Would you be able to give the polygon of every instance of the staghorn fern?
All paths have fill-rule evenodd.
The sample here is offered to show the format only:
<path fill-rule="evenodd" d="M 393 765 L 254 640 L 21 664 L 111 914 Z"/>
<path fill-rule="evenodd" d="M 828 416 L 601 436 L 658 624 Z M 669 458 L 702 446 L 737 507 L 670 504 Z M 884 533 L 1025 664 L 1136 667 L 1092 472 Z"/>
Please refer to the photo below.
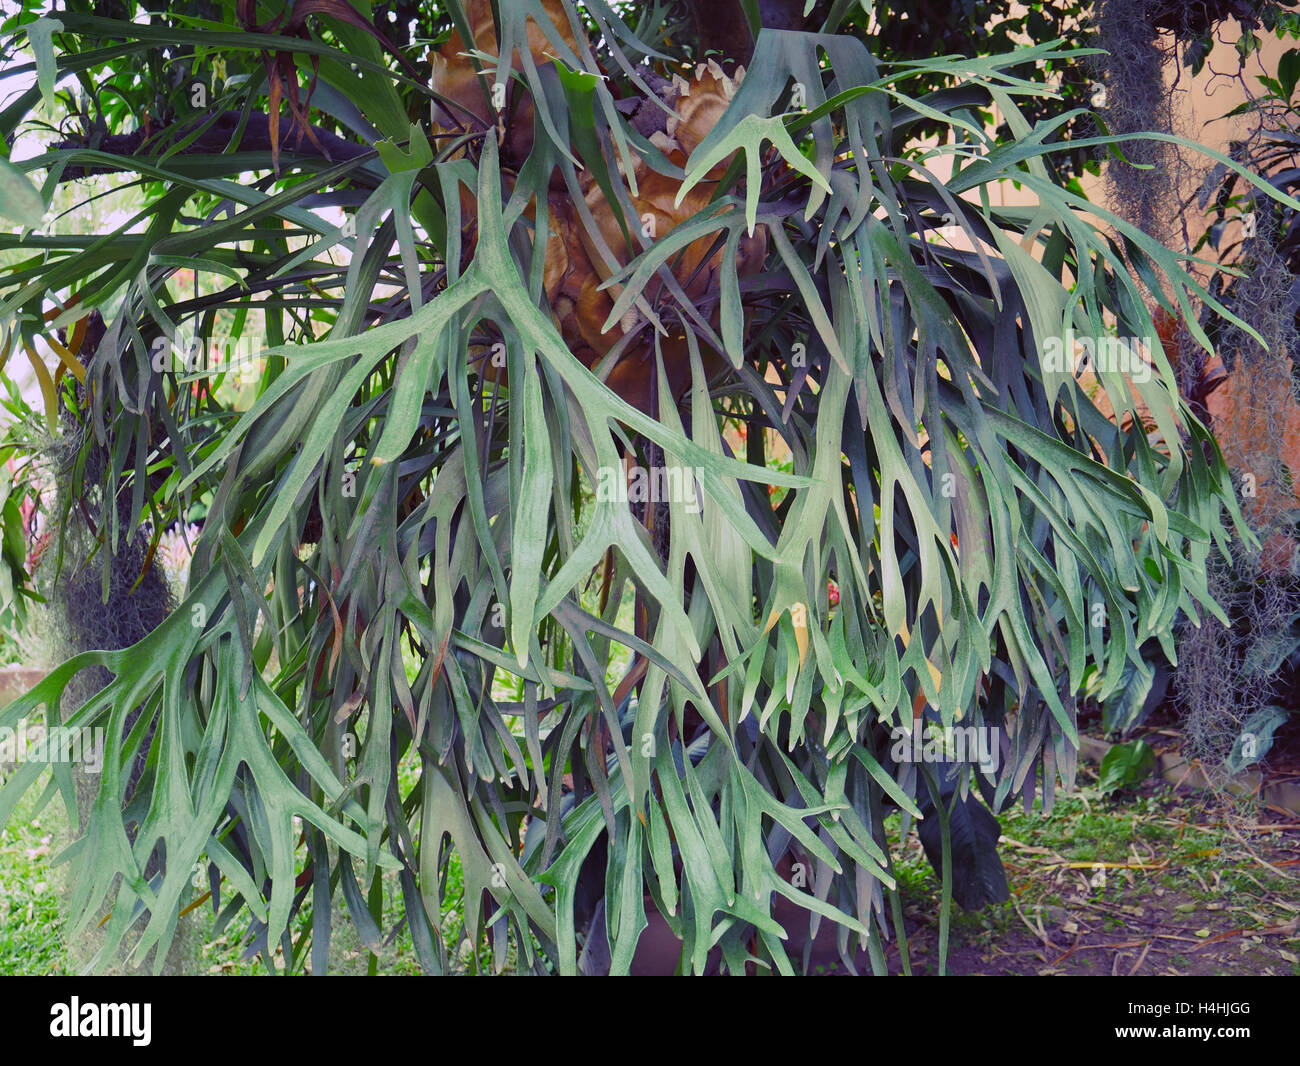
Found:
<path fill-rule="evenodd" d="M 0 115 L 9 134 L 62 70 L 90 75 L 119 56 L 216 55 L 251 78 L 227 83 L 209 112 L 179 118 L 128 154 L 64 145 L 20 169 L 127 170 L 149 184 L 144 232 L 0 239 L 32 253 L 0 283 L 0 316 L 14 339 L 38 335 L 48 292 L 64 301 L 59 327 L 98 307 L 115 309 L 105 339 L 85 359 L 80 401 L 111 457 L 102 499 L 131 499 L 129 526 L 183 517 L 196 499 L 207 507 L 184 602 L 138 646 L 73 658 L 0 714 L 4 726 L 58 700 L 77 670 L 103 665 L 114 677 L 70 722 L 108 728 L 106 768 L 78 862 L 73 911 L 82 925 L 107 902 L 109 951 L 135 926 L 137 960 L 170 941 L 204 863 L 230 915 L 247 912 L 260 942 L 326 972 L 332 896 L 340 893 L 372 951 L 384 934 L 366 899 L 380 870 L 397 871 L 416 954 L 431 973 L 450 965 L 439 924 L 452 849 L 463 865 L 465 929 L 518 947 L 521 970 L 572 973 L 603 939 L 613 973 L 630 969 L 651 907 L 682 942 L 682 970 L 802 967 L 782 940 L 829 922 L 850 968 L 859 947 L 884 971 L 883 940 L 904 934 L 883 818 L 892 810 L 940 815 L 940 866 L 952 867 L 950 812 L 975 782 L 997 807 L 1072 783 L 1077 739 L 1072 698 L 1095 669 L 1103 697 L 1176 612 L 1221 614 L 1205 592 L 1205 561 L 1240 516 L 1219 450 L 1181 400 L 1159 344 L 1149 374 L 1098 373 L 1116 420 L 1105 417 L 1073 374 L 1042 356 L 1063 335 L 1155 337 L 1145 298 L 1214 301 L 1168 249 L 1054 182 L 1049 158 L 1066 146 L 1019 118 L 1018 101 L 1046 90 L 1007 71 L 1056 56 L 1049 44 L 986 60 L 947 58 L 881 70 L 856 37 L 765 30 L 732 97 L 681 167 L 626 114 L 667 109 L 668 57 L 649 53 L 609 4 L 501 0 L 494 40 L 466 57 L 511 91 L 502 127 L 468 107 L 454 132 L 429 90 L 341 5 L 320 4 L 271 39 L 204 21 L 145 26 L 68 11 L 28 32 L 42 84 Z M 260 314 L 269 349 L 256 401 L 241 413 L 155 354 L 183 321 L 210 337 L 219 311 L 247 330 Z M 621 342 L 581 359 L 546 275 L 553 196 L 585 239 L 593 293 Z M 955 781 L 890 757 L 891 740 L 928 704 L 930 719 L 1003 729 L 1003 759 L 990 775 L 964 762 Z M 678 207 L 701 182 L 714 184 L 703 208 L 652 235 L 636 227 L 637 168 L 674 178 Z M 630 462 L 685 470 L 697 489 L 652 508 L 596 490 Z M 307 125 L 307 104 L 375 149 L 343 152 Z M 992 207 L 989 186 L 1011 178 L 1037 196 L 1031 207 Z M 998 107 L 1017 139 L 991 142 L 970 94 Z M 149 731 L 148 763 L 131 810 L 123 812 L 123 780 Z M 0 789 L 0 822 L 41 769 L 27 764 Z M 182 266 L 225 280 L 203 296 L 175 290 Z M 907 138 L 921 120 L 951 128 L 950 141 L 922 150 Z M 487 5 L 447 5 L 463 43 Z M 762 233 L 764 269 L 743 276 L 737 261 Z M 628 230 L 621 250 L 610 245 L 591 205 Z M 398 760 L 419 760 L 418 783 L 399 788 Z M 748 427 L 744 455 L 731 454 L 727 424 Z M 242 124 L 253 150 L 210 137 Z M 617 369 L 634 359 L 646 370 L 617 392 Z M 787 876 L 793 860 L 814 868 L 806 889 Z M 161 843 L 166 870 L 146 881 L 144 867 Z M 318 211 L 356 206 L 345 229 Z M 310 903 L 311 937 L 287 932 Z M 501 699 L 503 676 L 519 680 L 522 699 Z M 619 618 L 625 589 L 635 594 L 631 628 Z M 685 263 L 716 262 L 707 286 Z M 932 239 L 945 226 L 975 250 Z M 962 88 L 908 95 L 949 79 Z M 403 648 L 421 663 L 408 682 Z M 944 943 L 952 869 L 945 869 Z"/>

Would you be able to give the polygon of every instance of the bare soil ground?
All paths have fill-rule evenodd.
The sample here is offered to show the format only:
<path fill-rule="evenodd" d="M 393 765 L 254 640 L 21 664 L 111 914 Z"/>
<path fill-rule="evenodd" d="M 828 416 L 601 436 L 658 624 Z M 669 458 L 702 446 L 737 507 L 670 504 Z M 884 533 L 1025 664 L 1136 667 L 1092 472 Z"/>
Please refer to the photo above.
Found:
<path fill-rule="evenodd" d="M 947 968 L 953 974 L 1082 975 L 1300 975 L 1300 817 L 1290 810 L 1264 805 L 1253 799 L 1177 789 L 1152 778 L 1131 792 L 1104 797 L 1095 789 L 1096 768 L 1084 765 L 1075 794 L 1059 799 L 1050 817 L 1040 811 L 1003 813 L 1001 851 L 1012 895 L 1011 901 L 970 914 L 954 910 Z M 936 880 L 912 834 L 901 869 L 912 971 L 935 974 L 938 967 L 939 901 Z M 1263 774 L 1266 781 L 1300 780 L 1300 728 L 1293 720 L 1280 735 Z M 891 971 L 903 969 L 896 942 L 888 950 Z"/>

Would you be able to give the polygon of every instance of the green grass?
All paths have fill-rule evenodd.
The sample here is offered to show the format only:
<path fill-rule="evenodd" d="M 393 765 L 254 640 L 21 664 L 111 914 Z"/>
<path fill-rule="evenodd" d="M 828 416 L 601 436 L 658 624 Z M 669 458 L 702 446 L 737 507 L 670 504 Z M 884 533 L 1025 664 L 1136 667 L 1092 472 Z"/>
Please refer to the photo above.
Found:
<path fill-rule="evenodd" d="M 998 815 L 1003 837 L 999 846 L 1012 899 L 968 914 L 953 906 L 950 946 L 967 948 L 960 972 L 1109 972 L 1121 946 L 1120 973 L 1139 962 L 1134 942 L 1152 941 L 1151 951 L 1141 960 L 1143 973 L 1300 973 L 1300 941 L 1293 924 L 1300 910 L 1294 866 L 1300 852 L 1294 828 L 1266 826 L 1263 812 L 1221 808 L 1206 794 L 1183 791 L 1152 782 L 1121 796 L 1102 797 L 1096 789 L 1093 768 L 1084 766 L 1076 792 L 1058 797 L 1051 815 L 1044 815 L 1039 801 L 1028 814 L 1019 805 Z M 914 972 L 933 972 L 940 881 L 924 856 L 914 829 L 900 842 L 898 814 L 885 821 L 911 939 L 920 952 L 912 957 Z M 1054 939 L 1055 949 L 1041 948 L 1035 930 L 1039 920 Z M 1185 944 L 1205 939 L 1208 952 L 1188 951 Z M 1102 878 L 1092 863 L 1110 863 Z"/>
<path fill-rule="evenodd" d="M 60 903 L 63 871 L 53 867 L 52 859 L 66 839 L 67 827 L 62 808 L 51 804 L 37 817 L 34 810 L 38 791 L 32 788 L 17 807 L 7 826 L 0 831 L 0 974 L 51 975 L 65 974 Z"/>

